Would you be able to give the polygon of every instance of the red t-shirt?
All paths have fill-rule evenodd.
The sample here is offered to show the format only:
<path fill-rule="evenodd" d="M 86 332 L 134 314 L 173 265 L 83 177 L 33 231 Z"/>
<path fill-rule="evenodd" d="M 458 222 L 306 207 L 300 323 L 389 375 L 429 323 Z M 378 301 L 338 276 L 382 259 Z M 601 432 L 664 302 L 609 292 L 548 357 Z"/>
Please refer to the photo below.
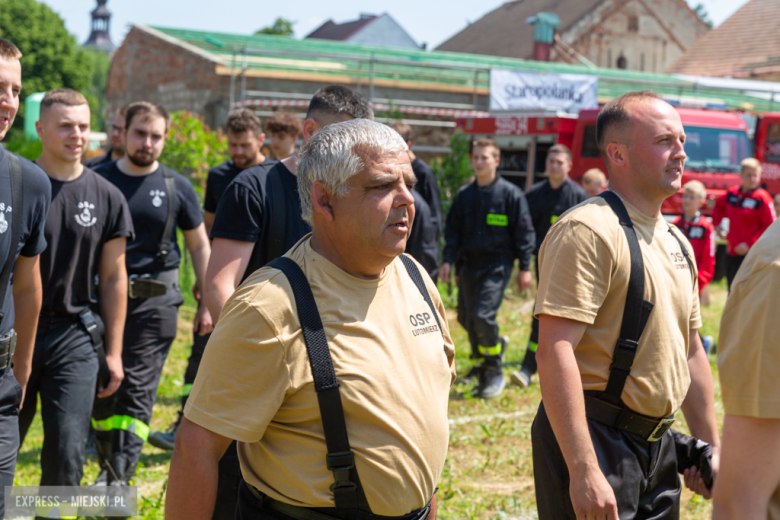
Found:
<path fill-rule="evenodd" d="M 710 283 L 714 277 L 715 265 L 715 235 L 713 226 L 709 219 L 697 212 L 696 216 L 691 220 L 685 220 L 684 216 L 678 216 L 673 222 L 683 233 L 687 238 L 691 244 L 698 270 L 698 288 L 700 293 L 706 285 Z"/>
<path fill-rule="evenodd" d="M 729 218 L 729 229 L 727 238 L 729 254 L 736 255 L 734 248 L 741 243 L 746 243 L 750 248 L 756 242 L 767 228 L 773 223 L 776 218 L 773 199 L 769 193 L 763 189 L 758 188 L 749 192 L 743 192 L 741 187 L 733 187 L 716 200 L 712 215 L 713 225 L 719 226 L 724 217 Z"/>

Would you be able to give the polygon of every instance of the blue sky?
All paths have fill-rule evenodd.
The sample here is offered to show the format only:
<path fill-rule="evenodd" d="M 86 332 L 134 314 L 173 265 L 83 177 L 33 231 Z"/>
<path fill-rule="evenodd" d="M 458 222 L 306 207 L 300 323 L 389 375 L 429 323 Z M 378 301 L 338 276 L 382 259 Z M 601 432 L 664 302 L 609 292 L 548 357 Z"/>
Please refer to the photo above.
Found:
<path fill-rule="evenodd" d="M 224 32 L 251 33 L 260 28 L 271 24 L 278 16 L 295 21 L 295 36 L 301 38 L 328 19 L 340 22 L 356 19 L 360 13 L 378 14 L 387 12 L 405 28 L 418 43 L 426 42 L 431 49 L 499 5 L 505 0 L 495 0 L 484 3 L 471 0 L 426 1 L 412 0 L 343 0 L 326 2 L 321 0 L 304 0 L 249 2 L 245 0 L 109 0 L 107 6 L 112 12 L 111 34 L 115 44 L 119 44 L 127 31 L 127 26 L 134 23 Z M 62 16 L 69 31 L 77 36 L 80 44 L 88 38 L 90 20 L 89 13 L 96 5 L 96 0 L 43 0 Z M 716 25 L 720 24 L 748 0 L 687 0 L 692 5 L 703 3 Z"/>

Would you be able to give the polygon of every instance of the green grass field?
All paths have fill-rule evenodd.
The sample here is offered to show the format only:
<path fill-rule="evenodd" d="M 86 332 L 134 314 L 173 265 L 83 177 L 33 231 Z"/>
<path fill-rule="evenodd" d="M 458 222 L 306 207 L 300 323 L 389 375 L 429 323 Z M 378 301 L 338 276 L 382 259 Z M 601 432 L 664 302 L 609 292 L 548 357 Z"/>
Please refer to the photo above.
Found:
<path fill-rule="evenodd" d="M 537 383 L 525 391 L 510 386 L 501 397 L 490 402 L 469 398 L 469 387 L 456 383 L 452 389 L 449 412 L 451 425 L 449 455 L 440 481 L 439 502 L 439 517 L 446 519 L 499 519 L 528 520 L 536 518 L 531 453 L 530 427 L 541 397 Z M 191 343 L 191 322 L 194 310 L 185 306 L 180 313 L 179 333 L 164 369 L 152 422 L 152 429 L 165 429 L 176 417 L 186 363 Z M 139 499 L 139 517 L 146 519 L 163 519 L 164 494 L 171 454 L 146 445 L 135 478 Z M 529 333 L 534 294 L 531 290 L 521 295 L 509 288 L 499 316 L 502 333 L 510 335 L 511 341 L 507 356 L 507 370 L 513 370 L 520 366 Z M 42 438 L 41 418 L 37 417 L 20 452 L 15 479 L 15 485 L 37 485 L 40 477 L 39 461 Z M 726 298 L 725 283 L 721 282 L 711 286 L 711 305 L 703 309 L 704 326 L 702 332 L 717 337 L 720 318 Z M 463 374 L 470 366 L 468 341 L 464 330 L 456 323 L 454 310 L 448 310 L 448 319 L 457 350 L 457 370 Z M 684 491 L 681 519 L 710 518 L 711 503 Z M 97 460 L 89 459 L 85 469 L 84 484 L 90 483 L 98 473 Z M 721 422 L 723 413 L 716 373 L 716 409 Z M 674 426 L 684 432 L 687 428 L 683 419 Z M 714 355 L 711 360 L 715 372 Z"/>

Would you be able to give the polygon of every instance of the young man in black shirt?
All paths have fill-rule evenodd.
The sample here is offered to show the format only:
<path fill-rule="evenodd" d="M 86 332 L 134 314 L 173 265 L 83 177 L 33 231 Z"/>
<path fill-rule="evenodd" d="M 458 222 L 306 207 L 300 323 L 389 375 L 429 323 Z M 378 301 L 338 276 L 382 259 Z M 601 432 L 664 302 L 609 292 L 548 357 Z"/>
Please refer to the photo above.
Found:
<path fill-rule="evenodd" d="M 284 254 L 312 229 L 303 219 L 296 174 L 297 154 L 281 161 L 268 171 L 261 165 L 245 170 L 229 186 L 219 203 L 211 233 L 213 252 L 206 276 L 207 287 L 205 300 L 216 323 L 225 303 L 244 279 L 271 260 Z M 357 118 L 373 119 L 373 112 L 368 102 L 359 94 L 346 87 L 336 85 L 319 89 L 312 98 L 303 127 L 304 143 L 321 128 L 330 124 Z M 241 477 L 235 441 L 220 460 L 218 494 L 213 519 L 224 518 L 234 514 Z"/>
<path fill-rule="evenodd" d="M 191 255 L 197 282 L 193 292 L 200 293 L 211 248 L 204 226 L 196 193 L 188 180 L 158 162 L 163 149 L 170 118 L 163 107 L 147 102 L 137 102 L 128 106 L 125 127 L 125 156 L 118 161 L 98 168 L 98 172 L 118 187 L 127 199 L 137 237 L 128 243 L 126 258 L 127 271 L 130 278 L 128 307 L 122 354 L 125 378 L 115 396 L 115 404 L 111 407 L 101 403 L 93 419 L 93 425 L 98 433 L 98 450 L 105 439 L 105 432 L 111 432 L 111 452 L 108 482 L 124 485 L 130 480 L 149 432 L 149 424 L 162 368 L 177 331 L 178 307 L 184 302 L 179 287 L 179 267 L 181 256 L 176 239 L 176 226 L 181 229 L 186 246 Z M 214 329 L 206 306 L 201 306 L 196 314 L 194 328 L 205 334 Z"/>
<path fill-rule="evenodd" d="M 51 201 L 51 188 L 46 175 L 33 163 L 5 150 L 0 145 L 0 518 L 5 514 L 5 487 L 13 485 L 15 467 L 19 446 L 19 432 L 18 415 L 31 369 L 37 323 L 43 297 L 39 269 L 39 256 L 45 249 L 44 226 Z M 21 51 L 12 43 L 0 37 L 0 141 L 4 138 L 12 125 L 19 107 L 19 94 L 22 88 Z"/>
<path fill-rule="evenodd" d="M 496 316 L 513 270 L 515 259 L 519 260 L 518 287 L 521 292 L 531 284 L 530 263 L 535 237 L 526 199 L 521 190 L 496 174 L 500 159 L 500 152 L 495 142 L 487 138 L 474 142 L 471 162 L 476 176 L 475 180 L 458 191 L 447 216 L 443 261 L 440 272 L 442 281 L 449 283 L 452 263 L 457 264 L 459 271 L 458 322 L 467 330 L 472 350 L 472 358 L 478 360 L 470 374 L 479 378 L 475 396 L 487 399 L 497 397 L 502 393 L 505 383 L 502 366 L 508 339 L 500 336 Z"/>
<path fill-rule="evenodd" d="M 417 181 L 414 189 L 421 194 L 423 198 L 430 208 L 431 222 L 436 231 L 435 240 L 437 244 L 444 224 L 444 217 L 441 202 L 441 196 L 437 181 L 434 174 L 428 165 L 414 154 L 412 148 L 415 136 L 411 126 L 404 123 L 396 123 L 390 126 L 397 131 L 406 142 L 409 148 L 408 153 Z M 437 279 L 438 272 L 438 268 L 429 273 L 434 281 Z"/>
<path fill-rule="evenodd" d="M 104 154 L 88 159 L 83 162 L 84 166 L 93 169 L 103 164 L 114 162 L 122 158 L 124 154 L 124 138 L 123 134 L 126 111 L 126 105 L 116 111 L 109 133 L 109 148 Z"/>
<path fill-rule="evenodd" d="M 264 126 L 266 132 L 269 138 L 271 150 L 274 156 L 277 160 L 281 160 L 291 156 L 295 153 L 295 146 L 302 132 L 302 128 L 301 121 L 290 113 L 286 112 L 277 112 L 267 120 Z"/>
<path fill-rule="evenodd" d="M 589 198 L 585 190 L 568 176 L 572 166 L 572 157 L 569 148 L 561 144 L 556 144 L 548 150 L 546 162 L 546 171 L 547 179 L 533 185 L 526 195 L 533 224 L 536 234 L 536 242 L 533 254 L 537 255 L 540 247 L 552 225 L 564 212 Z M 531 377 L 536 371 L 536 352 L 538 344 L 539 322 L 537 318 L 533 316 L 531 334 L 521 370 L 512 372 L 510 378 L 512 382 L 524 388 L 528 387 L 531 383 Z M 539 275 L 538 259 L 535 265 L 537 284 Z"/>
<path fill-rule="evenodd" d="M 414 205 L 415 211 L 414 220 L 408 238 L 405 252 L 409 254 L 419 262 L 426 270 L 433 280 L 438 270 L 439 263 L 438 246 L 438 231 L 433 221 L 430 207 L 420 193 L 413 189 L 412 194 L 414 198 Z"/>
<path fill-rule="evenodd" d="M 203 216 L 207 233 L 210 233 L 218 203 L 228 186 L 237 175 L 246 169 L 259 165 L 267 169 L 271 168 L 277 161 L 269 159 L 260 152 L 265 138 L 259 118 L 249 109 L 243 108 L 232 113 L 228 116 L 226 127 L 229 154 L 231 159 L 211 169 L 208 174 L 203 209 Z M 185 373 L 182 394 L 182 407 L 175 422 L 168 432 L 152 431 L 149 436 L 149 443 L 160 449 L 173 450 L 175 437 L 182 417 L 182 411 L 194 381 L 205 348 L 211 334 L 203 334 L 198 330 L 193 330 L 193 344 Z"/>
<path fill-rule="evenodd" d="M 107 397 L 117 391 L 124 376 L 121 355 L 126 306 L 127 282 L 125 251 L 127 240 L 134 235 L 129 209 L 126 200 L 116 187 L 80 163 L 81 154 L 88 144 L 90 125 L 90 108 L 84 95 L 69 89 L 48 91 L 41 102 L 40 120 L 35 125 L 42 144 L 42 153 L 36 162 L 48 175 L 52 192 L 52 202 L 44 230 L 47 246 L 41 257 L 40 266 L 44 297 L 38 324 L 31 375 L 19 421 L 20 437 L 23 441 L 35 415 L 39 392 L 44 430 L 44 439 L 41 455 L 41 486 L 79 486 L 83 475 L 84 453 L 96 386 L 100 397 Z M 101 323 L 91 310 L 99 306 L 104 325 L 105 343 L 97 330 L 94 339 L 86 327 Z M 108 380 L 98 382 L 99 350 L 105 357 Z"/>

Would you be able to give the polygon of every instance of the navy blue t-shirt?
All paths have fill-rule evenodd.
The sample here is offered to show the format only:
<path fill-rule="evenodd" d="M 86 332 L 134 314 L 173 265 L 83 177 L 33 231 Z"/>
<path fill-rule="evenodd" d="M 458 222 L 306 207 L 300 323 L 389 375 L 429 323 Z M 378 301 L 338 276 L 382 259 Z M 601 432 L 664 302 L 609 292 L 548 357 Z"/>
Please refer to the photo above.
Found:
<path fill-rule="evenodd" d="M 44 235 L 44 227 L 51 200 L 51 189 L 48 177 L 37 165 L 19 156 L 24 177 L 22 227 L 21 237 L 17 246 L 17 256 L 34 257 L 39 255 L 46 249 L 46 241 Z M 9 253 L 12 219 L 10 175 L 7 151 L 0 145 L 0 266 L 4 265 Z M 0 335 L 4 335 L 14 327 L 14 309 L 12 292 L 13 276 L 8 286 L 0 289 L 6 292 L 2 311 L 5 317 L 0 324 Z"/>
<path fill-rule="evenodd" d="M 124 237 L 132 240 L 134 236 L 133 225 L 127 202 L 118 188 L 86 166 L 83 172 L 76 180 L 65 182 L 50 178 L 52 193 L 51 209 L 45 223 L 45 237 L 48 244 L 46 249 L 41 255 L 40 266 L 43 289 L 42 315 L 74 315 L 98 303 L 95 281 L 99 271 L 104 243 L 114 239 Z"/>
<path fill-rule="evenodd" d="M 215 213 L 217 209 L 218 204 L 231 182 L 244 170 L 236 167 L 232 159 L 222 163 L 211 169 L 208 173 L 203 208 L 205 212 Z M 267 159 L 260 165 L 267 170 L 271 169 L 278 161 L 270 159 Z"/>
<path fill-rule="evenodd" d="M 269 172 L 263 166 L 256 166 L 245 170 L 233 180 L 219 202 L 211 232 L 211 237 L 255 243 L 253 251 L 241 281 L 273 259 L 268 257 L 267 242 L 271 227 L 270 219 L 272 202 L 267 195 L 267 180 L 269 175 L 280 175 L 285 196 L 285 234 L 284 247 L 287 251 L 312 229 L 303 219 L 297 179 L 283 163 L 279 162 Z"/>
<path fill-rule="evenodd" d="M 96 171 L 105 177 L 117 187 L 125 197 L 129 206 L 136 237 L 127 243 L 126 260 L 128 274 L 144 274 L 158 271 L 156 260 L 168 211 L 168 195 L 161 167 L 151 174 L 140 176 L 134 176 L 123 173 L 114 162 L 96 168 Z M 167 238 L 171 245 L 171 251 L 166 260 L 165 269 L 173 269 L 179 266 L 181 255 L 176 239 L 175 227 L 177 226 L 184 231 L 195 229 L 203 222 L 197 195 L 189 180 L 174 171 L 174 178 L 176 194 L 175 223 L 171 236 Z"/>

